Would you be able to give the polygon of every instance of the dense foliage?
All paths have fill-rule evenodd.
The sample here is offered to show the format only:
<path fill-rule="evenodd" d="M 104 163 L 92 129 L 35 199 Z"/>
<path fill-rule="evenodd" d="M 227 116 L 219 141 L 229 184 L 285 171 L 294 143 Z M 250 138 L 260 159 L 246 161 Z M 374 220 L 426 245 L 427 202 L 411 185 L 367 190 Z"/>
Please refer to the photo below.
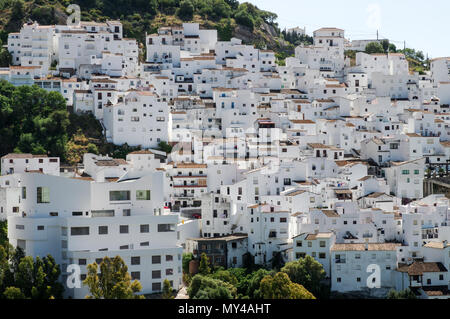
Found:
<path fill-rule="evenodd" d="M 47 91 L 36 86 L 14 86 L 3 79 L 0 83 L 0 141 L 0 156 L 13 152 L 22 153 L 43 154 L 60 157 L 62 162 L 73 164 L 80 162 L 84 153 L 89 152 L 97 154 L 108 154 L 116 158 L 125 158 L 128 153 L 139 150 L 141 147 L 132 147 L 126 144 L 118 146 L 106 142 L 103 136 L 103 130 L 98 120 L 91 114 L 78 115 L 68 112 L 65 100 L 60 93 Z M 170 146 L 162 143 L 163 150 L 169 150 Z"/>
<path fill-rule="evenodd" d="M 5 221 L 0 221 L 0 245 L 5 245 L 7 242 L 8 244 L 7 224 L 7 220 L 3 220 Z"/>
<path fill-rule="evenodd" d="M 322 285 L 322 281 L 325 279 L 326 275 L 322 265 L 312 257 L 306 254 L 305 258 L 300 258 L 299 260 L 287 263 L 281 270 L 283 272 L 287 274 L 292 282 L 302 285 L 304 287 L 313 294 L 318 297 L 326 297 L 326 290 L 324 285 Z"/>
<path fill-rule="evenodd" d="M 144 299 L 144 295 L 135 295 L 143 289 L 140 282 L 136 280 L 132 281 L 129 273 L 128 272 L 128 268 L 123 260 L 119 255 L 111 259 L 105 256 L 99 266 L 95 263 L 87 265 L 88 272 L 87 276 L 83 283 L 89 287 L 90 295 L 86 296 L 87 299 Z"/>
<path fill-rule="evenodd" d="M 23 251 L 19 248 L 14 249 L 9 243 L 3 243 L 0 247 L 0 298 L 13 299 L 39 299 L 62 298 L 64 287 L 57 281 L 60 274 L 60 267 L 55 262 L 54 258 L 50 255 L 43 258 L 37 257 L 34 259 L 30 256 L 25 256 Z"/>
<path fill-rule="evenodd" d="M 311 263 L 310 260 L 289 263 L 278 272 L 275 270 L 269 270 L 253 265 L 252 268 L 233 268 L 225 269 L 211 266 L 206 255 L 202 255 L 198 274 L 194 275 L 187 283 L 189 285 L 188 292 L 191 299 L 271 299 L 275 298 L 292 299 L 315 299 L 314 295 L 301 283 L 305 283 L 320 293 L 325 290 L 322 286 L 323 271 L 319 262 Z M 189 262 L 194 257 L 190 254 L 183 255 L 183 266 L 184 278 L 189 276 L 186 272 Z M 309 271 L 313 272 L 311 275 L 305 274 Z"/>
<path fill-rule="evenodd" d="M 387 299 L 417 299 L 416 295 L 409 289 L 407 289 L 403 291 L 390 290 L 388 294 Z"/>
<path fill-rule="evenodd" d="M 63 159 L 65 158 L 66 146 L 68 140 L 67 131 L 69 124 L 69 115 L 66 109 L 66 104 L 64 99 L 60 93 L 47 91 L 36 86 L 20 86 L 16 87 L 5 81 L 0 81 L 0 139 L 2 142 L 0 145 L 0 154 L 3 155 L 10 152 L 19 152 L 37 154 L 48 154 L 54 156 L 59 156 Z"/>
<path fill-rule="evenodd" d="M 269 275 L 264 277 L 261 281 L 260 286 L 260 290 L 262 295 L 264 299 L 315 299 L 315 297 L 301 285 L 294 283 L 289 279 L 288 275 L 282 272 L 278 272 L 273 276 Z"/>

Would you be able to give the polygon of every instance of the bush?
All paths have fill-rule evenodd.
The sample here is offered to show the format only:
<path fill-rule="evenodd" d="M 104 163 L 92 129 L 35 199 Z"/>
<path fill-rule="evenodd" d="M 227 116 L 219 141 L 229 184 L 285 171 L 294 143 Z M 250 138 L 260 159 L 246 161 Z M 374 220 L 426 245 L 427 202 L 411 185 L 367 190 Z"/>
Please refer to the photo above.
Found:
<path fill-rule="evenodd" d="M 182 265 L 183 273 L 188 274 L 189 274 L 189 265 L 190 261 L 194 259 L 194 257 L 192 253 L 184 253 L 182 259 Z"/>
<path fill-rule="evenodd" d="M 370 42 L 372 43 L 368 43 L 365 49 L 365 51 L 367 54 L 384 53 L 385 53 L 385 51 L 383 47 L 380 43 L 376 42 Z"/>
<path fill-rule="evenodd" d="M 255 23 L 253 19 L 246 11 L 242 10 L 237 13 L 236 12 L 235 18 L 236 22 L 240 24 L 248 27 L 252 30 L 253 30 Z"/>
<path fill-rule="evenodd" d="M 188 290 L 189 297 L 192 299 L 233 299 L 236 295 L 236 288 L 230 284 L 217 279 L 212 278 L 198 274 L 193 277 L 191 284 Z"/>
<path fill-rule="evenodd" d="M 177 16 L 184 21 L 191 21 L 193 18 L 194 10 L 194 6 L 190 0 L 183 0 L 180 4 L 180 6 L 178 10 L 177 11 Z"/>

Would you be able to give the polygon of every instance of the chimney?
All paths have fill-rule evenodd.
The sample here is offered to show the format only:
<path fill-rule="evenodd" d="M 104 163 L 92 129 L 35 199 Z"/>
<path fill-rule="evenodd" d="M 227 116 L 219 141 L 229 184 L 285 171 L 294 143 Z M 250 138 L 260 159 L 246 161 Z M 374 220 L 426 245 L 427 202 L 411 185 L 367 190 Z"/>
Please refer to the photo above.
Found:
<path fill-rule="evenodd" d="M 365 251 L 368 251 L 368 242 L 366 242 L 365 245 Z"/>

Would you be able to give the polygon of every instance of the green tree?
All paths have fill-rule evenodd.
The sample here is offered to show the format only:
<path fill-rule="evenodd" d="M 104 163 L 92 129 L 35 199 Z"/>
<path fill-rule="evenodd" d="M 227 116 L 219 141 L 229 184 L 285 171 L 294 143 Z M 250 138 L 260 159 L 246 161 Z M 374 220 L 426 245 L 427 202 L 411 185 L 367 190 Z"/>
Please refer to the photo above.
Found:
<path fill-rule="evenodd" d="M 192 253 L 184 253 L 182 259 L 182 263 L 183 273 L 188 274 L 189 274 L 189 265 L 190 261 L 194 259 L 194 257 Z"/>
<path fill-rule="evenodd" d="M 315 299 L 315 297 L 307 290 L 302 286 L 296 283 L 292 283 L 287 274 L 282 272 L 280 272 L 272 276 L 268 275 L 261 280 L 260 287 L 261 293 L 264 299 Z"/>
<path fill-rule="evenodd" d="M 80 129 L 76 134 L 74 134 L 67 144 L 67 149 L 66 160 L 69 164 L 74 165 L 82 161 L 84 153 L 89 153 L 98 154 L 98 149 L 96 145 L 89 142 L 89 139 L 84 135 Z"/>
<path fill-rule="evenodd" d="M 292 282 L 299 284 L 305 287 L 305 288 L 316 296 L 320 296 L 323 289 L 321 283 L 326 277 L 326 273 L 324 270 L 322 265 L 312 257 L 306 254 L 305 258 L 300 258 L 299 260 L 286 263 L 286 265 L 280 270 L 287 274 Z"/>
<path fill-rule="evenodd" d="M 385 39 L 381 41 L 381 44 L 383 48 L 385 54 L 386 53 L 387 53 L 389 49 L 389 40 Z"/>
<path fill-rule="evenodd" d="M 65 157 L 67 139 L 67 130 L 69 123 L 68 113 L 66 107 L 65 100 L 60 93 L 54 92 L 48 92 L 35 86 L 19 86 L 15 87 L 5 81 L 0 81 L 0 141 L 0 154 L 4 154 L 12 152 L 30 152 L 34 154 L 47 154 L 53 156 L 59 156 L 63 161 Z"/>
<path fill-rule="evenodd" d="M 0 67 L 9 67 L 12 63 L 12 56 L 6 47 L 3 47 L 3 44 L 1 40 L 0 41 Z"/>
<path fill-rule="evenodd" d="M 252 273 L 251 273 L 248 279 L 244 284 L 245 295 L 249 297 L 251 299 L 259 299 L 263 298 L 263 296 L 260 289 L 260 284 L 263 278 L 267 276 L 274 275 L 275 273 L 274 271 L 270 271 L 265 269 L 260 269 L 256 271 Z"/>
<path fill-rule="evenodd" d="M 171 153 L 172 149 L 172 145 L 171 147 L 167 142 L 163 141 L 161 141 L 158 145 L 159 149 L 162 151 L 166 153 Z"/>
<path fill-rule="evenodd" d="M 9 242 L 8 239 L 8 233 L 7 224 L 7 220 L 3 220 L 5 221 L 0 221 L 0 246 L 2 246 L 7 243 Z"/>
<path fill-rule="evenodd" d="M 172 294 L 172 290 L 173 290 L 171 285 L 169 281 L 170 280 L 165 279 L 163 283 L 163 289 L 162 298 L 165 299 L 172 299 L 174 298 Z"/>
<path fill-rule="evenodd" d="M 397 52 L 397 48 L 396 48 L 395 44 L 391 43 L 389 45 L 389 52 L 391 53 L 395 53 Z"/>
<path fill-rule="evenodd" d="M 210 274 L 211 270 L 209 264 L 209 260 L 206 254 L 204 253 L 202 253 L 201 256 L 199 268 L 199 273 L 203 275 L 207 275 Z"/>
<path fill-rule="evenodd" d="M 20 0 L 14 0 L 12 3 L 12 8 L 10 20 L 19 20 L 23 19 L 25 14 L 24 9 L 24 1 Z"/>
<path fill-rule="evenodd" d="M 210 276 L 215 279 L 221 280 L 221 281 L 229 283 L 234 286 L 238 285 L 238 281 L 236 277 L 228 270 L 220 269 Z"/>
<path fill-rule="evenodd" d="M 130 274 L 128 272 L 128 268 L 123 260 L 119 255 L 111 259 L 108 257 L 104 257 L 98 268 L 97 263 L 89 264 L 87 268 L 88 272 L 87 276 L 83 283 L 89 287 L 90 295 L 86 296 L 87 299 L 144 299 L 145 297 L 141 295 L 135 295 L 143 289 L 140 282 L 136 280 L 132 282 Z M 97 272 L 100 267 L 100 274 Z"/>
<path fill-rule="evenodd" d="M 235 298 L 236 294 L 236 288 L 232 285 L 226 282 L 198 274 L 194 276 L 188 289 L 188 294 L 191 299 L 231 299 Z"/>
<path fill-rule="evenodd" d="M 244 10 L 239 10 L 235 15 L 235 19 L 237 23 L 242 25 L 246 26 L 252 30 L 253 30 L 255 23 L 252 17 L 248 12 Z"/>
<path fill-rule="evenodd" d="M 385 51 L 382 45 L 378 42 L 371 42 L 369 43 L 368 43 L 365 49 L 365 52 L 368 54 L 385 53 Z"/>
<path fill-rule="evenodd" d="M 390 290 L 388 294 L 387 299 L 417 299 L 416 295 L 409 289 L 407 289 L 403 291 L 397 291 L 393 289 L 391 290 Z"/>
<path fill-rule="evenodd" d="M 185 0 L 181 1 L 179 9 L 177 11 L 177 16 L 184 21 L 191 21 L 193 18 L 194 11 L 195 9 L 193 4 L 191 0 Z"/>
<path fill-rule="evenodd" d="M 7 299 L 26 299 L 25 295 L 23 294 L 19 288 L 13 287 L 9 287 L 5 289 L 3 296 Z"/>

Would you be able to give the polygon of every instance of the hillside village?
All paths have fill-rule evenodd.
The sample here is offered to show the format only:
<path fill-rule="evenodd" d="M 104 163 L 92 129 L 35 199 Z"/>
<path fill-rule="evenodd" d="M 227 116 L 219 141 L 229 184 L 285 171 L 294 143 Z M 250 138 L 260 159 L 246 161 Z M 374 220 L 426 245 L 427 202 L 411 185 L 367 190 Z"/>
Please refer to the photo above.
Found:
<path fill-rule="evenodd" d="M 241 267 L 249 261 L 270 268 L 275 257 L 287 262 L 310 255 L 323 266 L 331 291 L 383 297 L 392 289 L 400 291 L 410 288 L 418 298 L 449 298 L 450 270 L 450 56 L 430 60 L 430 70 L 422 74 L 411 72 L 405 55 L 400 53 L 366 54 L 364 50 L 369 41 L 348 42 L 342 29 L 327 26 L 313 32 L 313 45 L 303 44 L 295 48 L 295 56 L 286 58 L 284 66 L 277 65 L 274 52 L 243 44 L 241 40 L 219 41 L 216 29 L 202 29 L 196 22 L 161 28 L 155 33 L 145 35 L 146 62 L 140 63 L 138 41 L 124 37 L 121 21 L 81 22 L 79 26 L 24 24 L 20 32 L 8 34 L 7 50 L 12 54 L 13 66 L 0 69 L 0 78 L 16 86 L 31 85 L 62 94 L 70 111 L 79 114 L 91 113 L 101 123 L 106 141 L 119 145 L 139 146 L 141 150 L 129 153 L 125 159 L 85 152 L 81 164 L 74 168 L 66 165 L 57 157 L 36 154 L 10 153 L 1 158 L 0 195 L 0 220 L 7 220 L 9 241 L 33 257 L 51 254 L 62 268 L 62 283 L 66 282 L 68 264 L 81 265 L 81 280 L 86 279 L 86 266 L 106 256 L 121 256 L 128 265 L 132 279 L 140 280 L 145 294 L 160 292 L 166 278 L 176 290 L 182 286 L 182 254 L 190 251 L 197 259 L 204 252 L 212 264 L 226 268 Z M 374 290 L 367 286 L 373 263 L 381 269 L 380 283 Z M 83 299 L 87 290 L 66 288 L 66 296 Z M 158 147 L 163 141 L 172 147 L 171 152 L 165 153 Z M 357 51 L 354 63 L 344 54 L 348 50 Z"/>

